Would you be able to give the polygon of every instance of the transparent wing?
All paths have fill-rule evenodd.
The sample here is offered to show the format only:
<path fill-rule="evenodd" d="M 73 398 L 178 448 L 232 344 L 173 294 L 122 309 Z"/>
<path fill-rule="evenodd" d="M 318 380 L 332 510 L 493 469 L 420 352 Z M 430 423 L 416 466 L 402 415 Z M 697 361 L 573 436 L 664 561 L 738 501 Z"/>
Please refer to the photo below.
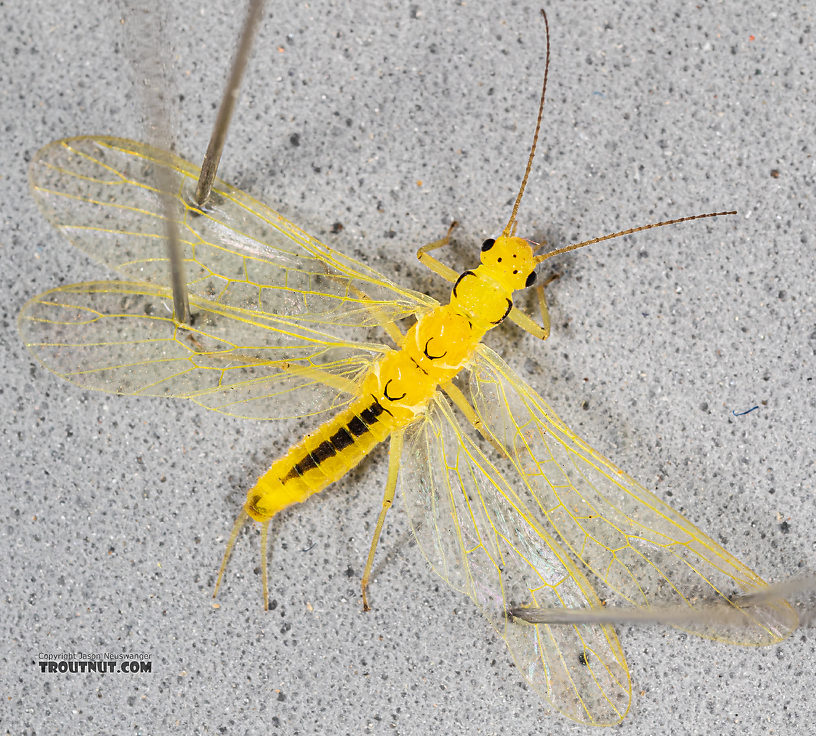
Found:
<path fill-rule="evenodd" d="M 165 251 L 162 209 L 156 181 L 173 181 L 178 187 L 170 195 L 178 200 L 179 228 L 190 293 L 217 304 L 290 317 L 349 331 L 421 313 L 438 303 L 430 297 L 398 286 L 374 270 L 320 243 L 271 209 L 224 182 L 216 180 L 211 200 L 204 211 L 191 203 L 199 168 L 168 152 L 141 143 L 110 137 L 80 137 L 55 141 L 39 151 L 30 165 L 31 189 L 46 218 L 77 247 L 120 274 L 124 279 L 162 285 L 168 283 L 169 270 Z"/>
<path fill-rule="evenodd" d="M 59 376 L 82 387 L 122 394 L 187 398 L 207 408 L 234 416 L 268 419 L 314 416 L 344 408 L 356 394 L 357 384 L 373 360 L 388 348 L 378 344 L 346 341 L 298 322 L 193 297 L 189 301 L 194 318 L 192 327 L 181 327 L 172 318 L 172 296 L 169 288 L 140 283 L 117 281 L 74 284 L 45 292 L 29 301 L 20 312 L 19 329 L 26 345 L 44 365 Z"/>
<path fill-rule="evenodd" d="M 505 612 L 511 606 L 579 607 L 600 604 L 591 586 L 580 569 L 536 521 L 503 476 L 459 425 L 444 397 L 438 392 L 424 418 L 407 429 L 399 477 L 401 491 L 419 546 L 433 568 L 450 586 L 470 596 L 507 644 L 522 675 L 553 707 L 576 721 L 598 725 L 619 723 L 630 703 L 630 682 L 625 660 L 613 627 L 600 625 L 552 626 L 511 620 Z"/>
<path fill-rule="evenodd" d="M 733 643 L 759 645 L 781 641 L 797 627 L 797 614 L 782 600 L 738 607 L 729 596 L 764 585 L 763 581 L 713 540 L 573 434 L 537 394 L 514 374 L 496 353 L 481 344 L 470 369 L 470 396 L 476 411 L 495 440 L 506 449 L 524 482 L 518 491 L 538 519 L 549 521 L 567 548 L 611 588 L 635 606 L 670 605 L 704 606 L 718 600 L 740 609 L 745 617 L 735 625 L 717 622 L 683 625 L 684 629 L 703 636 Z"/>

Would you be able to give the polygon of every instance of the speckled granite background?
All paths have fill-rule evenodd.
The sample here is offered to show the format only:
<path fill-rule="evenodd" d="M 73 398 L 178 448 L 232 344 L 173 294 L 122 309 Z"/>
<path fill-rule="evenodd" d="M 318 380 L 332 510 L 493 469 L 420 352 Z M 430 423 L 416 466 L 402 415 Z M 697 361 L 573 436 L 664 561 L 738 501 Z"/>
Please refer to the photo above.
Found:
<path fill-rule="evenodd" d="M 1 6 L 0 60 L 2 311 L 3 605 L 0 611 L 3 663 L 0 723 L 6 733 L 227 733 L 568 734 L 590 730 L 547 714 L 539 698 L 524 685 L 503 645 L 468 600 L 450 591 L 428 570 L 397 504 L 385 531 L 371 592 L 374 612 L 361 614 L 358 587 L 387 469 L 384 447 L 330 491 L 283 515 L 273 527 L 270 564 L 274 611 L 261 612 L 256 532 L 240 538 L 217 609 L 209 597 L 227 534 L 248 485 L 291 440 L 270 424 L 237 421 L 183 403 L 86 393 L 55 379 L 26 354 L 15 329 L 16 313 L 28 297 L 55 285 L 106 276 L 51 229 L 27 192 L 26 164 L 37 149 L 55 138 L 90 132 L 144 138 L 127 50 L 135 23 L 133 9 L 38 0 Z M 812 4 L 746 2 L 560 2 L 550 5 L 553 56 L 541 147 L 519 219 L 523 233 L 561 244 L 668 217 L 735 207 L 739 216 L 657 231 L 565 256 L 556 266 L 563 277 L 549 288 L 554 334 L 544 345 L 510 327 L 490 339 L 580 435 L 683 512 L 765 578 L 777 580 L 814 565 L 814 351 L 814 21 Z M 345 2 L 269 3 L 222 168 L 223 177 L 270 204 L 312 234 L 413 286 L 445 299 L 446 289 L 415 262 L 415 248 L 440 236 L 452 217 L 462 224 L 447 261 L 460 268 L 475 260 L 479 242 L 504 224 L 523 169 L 543 67 L 543 30 L 536 3 Z M 713 644 L 666 629 L 625 626 L 618 630 L 631 668 L 634 701 L 622 728 L 629 734 L 807 734 L 815 718 L 812 629 L 801 630 L 780 646 L 755 650 Z M 240 16 L 235 3 L 179 1 L 167 20 L 176 146 L 189 159 L 203 151 Z M 47 674 L 36 665 L 41 652 L 149 652 L 151 674 Z"/>

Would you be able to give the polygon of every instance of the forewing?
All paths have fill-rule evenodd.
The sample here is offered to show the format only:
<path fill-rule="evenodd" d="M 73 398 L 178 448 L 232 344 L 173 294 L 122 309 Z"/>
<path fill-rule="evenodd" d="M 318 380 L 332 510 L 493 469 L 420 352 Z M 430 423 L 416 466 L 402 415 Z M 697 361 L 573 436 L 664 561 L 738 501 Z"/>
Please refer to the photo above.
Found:
<path fill-rule="evenodd" d="M 398 482 L 419 545 L 431 566 L 450 586 L 470 596 L 506 642 L 522 675 L 553 707 L 577 721 L 599 725 L 619 723 L 628 709 L 630 698 L 629 672 L 613 628 L 599 625 L 559 626 L 526 623 L 506 615 L 507 608 L 518 606 L 577 607 L 600 604 L 582 571 L 533 518 L 500 472 L 459 425 L 442 394 L 436 394 L 424 418 L 408 428 Z"/>
<path fill-rule="evenodd" d="M 74 284 L 45 292 L 29 301 L 20 312 L 19 327 L 25 344 L 45 366 L 63 378 L 82 387 L 120 394 L 187 398 L 210 409 L 234 416 L 268 419 L 309 417 L 335 411 L 349 404 L 366 369 L 386 348 L 378 344 L 345 341 L 296 321 L 227 306 L 195 297 L 189 299 L 194 323 L 189 327 L 181 326 L 172 319 L 172 296 L 168 288 L 141 283 L 117 281 Z"/>
<path fill-rule="evenodd" d="M 744 613 L 741 624 L 725 624 L 714 619 L 682 628 L 707 637 L 739 644 L 769 644 L 783 639 L 797 627 L 797 618 L 792 608 L 782 599 L 755 605 L 737 605 L 730 596 L 765 585 L 761 579 L 713 540 L 573 434 L 534 391 L 518 378 L 495 352 L 481 344 L 470 369 L 470 395 L 478 415 L 493 438 L 507 450 L 524 482 L 518 491 L 539 520 L 548 520 L 568 549 L 611 588 L 635 606 L 668 605 L 706 606 L 714 602 L 730 604 Z"/>
<path fill-rule="evenodd" d="M 165 251 L 162 206 L 156 182 L 175 182 L 171 197 L 177 201 L 180 237 L 190 293 L 221 305 L 308 320 L 315 325 L 331 325 L 335 335 L 350 336 L 363 325 L 374 325 L 421 313 L 437 304 L 431 297 L 400 287 L 367 266 L 320 243 L 280 215 L 239 190 L 217 179 L 205 211 L 191 204 L 199 168 L 170 153 L 138 142 L 108 137 L 81 137 L 55 141 L 37 152 L 29 170 L 32 191 L 45 215 L 73 244 L 130 281 L 167 285 L 169 270 Z"/>

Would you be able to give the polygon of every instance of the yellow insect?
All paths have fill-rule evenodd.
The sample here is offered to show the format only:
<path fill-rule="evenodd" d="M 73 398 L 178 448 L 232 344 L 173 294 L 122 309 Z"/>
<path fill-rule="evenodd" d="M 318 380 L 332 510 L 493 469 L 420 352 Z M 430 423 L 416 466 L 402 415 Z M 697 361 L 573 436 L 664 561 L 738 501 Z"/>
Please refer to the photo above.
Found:
<path fill-rule="evenodd" d="M 529 622 L 507 612 L 531 608 L 601 607 L 587 570 L 611 593 L 639 608 L 674 604 L 691 608 L 719 599 L 741 614 L 737 619 L 688 622 L 683 628 L 703 636 L 752 646 L 779 642 L 797 626 L 796 613 L 783 601 L 742 602 L 730 595 L 764 585 L 759 578 L 709 537 L 574 435 L 537 393 L 480 340 L 507 317 L 541 339 L 549 332 L 512 306 L 514 292 L 533 285 L 537 263 L 558 253 L 625 233 L 618 233 L 535 256 L 535 245 L 515 235 L 517 214 L 536 144 L 509 220 L 499 236 L 484 242 L 479 265 L 458 275 L 429 255 L 451 236 L 419 250 L 420 260 L 454 284 L 449 305 L 400 286 L 369 267 L 322 244 L 246 194 L 218 180 L 206 209 L 190 203 L 199 168 L 171 154 L 147 145 L 110 137 L 80 137 L 54 142 L 39 152 L 31 164 L 31 188 L 46 217 L 78 247 L 119 273 L 123 280 L 74 284 L 47 291 L 28 302 L 20 312 L 20 330 L 27 347 L 53 372 L 80 386 L 121 394 L 185 398 L 231 416 L 265 419 L 307 419 L 319 427 L 273 464 L 250 491 L 227 546 L 216 590 L 240 528 L 248 517 L 261 524 L 264 604 L 267 600 L 266 540 L 269 520 L 279 511 L 325 488 L 355 465 L 377 444 L 390 436 L 389 475 L 362 583 L 363 602 L 379 533 L 398 486 L 420 548 L 431 566 L 450 586 L 469 595 L 506 642 L 523 676 L 553 707 L 576 721 L 598 725 L 619 723 L 629 708 L 631 689 L 627 666 L 614 629 L 608 624 L 555 625 Z M 174 318 L 157 182 L 173 181 L 189 292 L 190 325 Z M 361 328 L 382 327 L 397 347 L 361 340 Z M 415 320 L 404 335 L 398 323 Z"/>

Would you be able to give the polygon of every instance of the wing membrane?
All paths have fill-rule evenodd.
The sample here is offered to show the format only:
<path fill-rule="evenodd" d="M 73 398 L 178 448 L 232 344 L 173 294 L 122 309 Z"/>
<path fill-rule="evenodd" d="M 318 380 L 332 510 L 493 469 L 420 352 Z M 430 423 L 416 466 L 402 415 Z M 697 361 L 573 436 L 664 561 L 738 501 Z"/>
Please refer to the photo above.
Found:
<path fill-rule="evenodd" d="M 180 237 L 190 293 L 218 304 L 272 314 L 290 316 L 349 331 L 421 313 L 437 304 L 431 297 L 398 286 L 369 267 L 320 243 L 271 209 L 224 182 L 216 180 L 211 201 L 204 211 L 191 203 L 199 168 L 174 155 L 141 143 L 109 137 L 80 137 L 55 141 L 39 151 L 30 165 L 30 181 L 34 196 L 49 221 L 77 247 L 129 280 L 166 285 L 169 271 L 165 251 L 162 209 L 156 181 L 173 181 L 178 188 L 170 195 L 178 200 Z"/>
<path fill-rule="evenodd" d="M 496 353 L 480 344 L 470 371 L 470 395 L 478 414 L 495 440 L 506 448 L 525 484 L 519 491 L 539 519 L 547 519 L 571 552 L 605 583 L 635 606 L 678 604 L 692 606 L 709 604 L 714 600 L 730 602 L 730 595 L 765 585 L 761 579 L 690 522 L 637 483 L 575 435 L 528 385 L 516 377 Z M 702 636 L 740 644 L 769 644 L 783 639 L 797 627 L 797 615 L 786 602 L 780 600 L 738 607 L 745 616 L 741 624 L 730 625 L 715 621 L 682 627 Z"/>
<path fill-rule="evenodd" d="M 181 326 L 172 319 L 172 295 L 168 288 L 141 283 L 118 281 L 74 284 L 46 292 L 30 300 L 20 312 L 19 325 L 25 344 L 50 371 L 82 387 L 122 394 L 187 398 L 206 407 L 232 416 L 271 419 L 313 416 L 344 408 L 353 397 L 357 383 L 374 358 L 386 350 L 383 345 L 345 341 L 297 321 L 226 306 L 192 296 L 190 302 L 195 321 L 191 327 Z"/>
<path fill-rule="evenodd" d="M 534 519 L 499 471 L 461 429 L 442 394 L 437 394 L 423 419 L 407 429 L 399 482 L 418 544 L 435 571 L 453 588 L 468 594 L 506 642 L 526 681 L 558 710 L 577 721 L 600 725 L 620 722 L 628 708 L 630 699 L 629 671 L 613 628 L 601 625 L 553 626 L 510 620 L 505 612 L 512 605 L 559 607 L 600 605 L 586 577 Z"/>

